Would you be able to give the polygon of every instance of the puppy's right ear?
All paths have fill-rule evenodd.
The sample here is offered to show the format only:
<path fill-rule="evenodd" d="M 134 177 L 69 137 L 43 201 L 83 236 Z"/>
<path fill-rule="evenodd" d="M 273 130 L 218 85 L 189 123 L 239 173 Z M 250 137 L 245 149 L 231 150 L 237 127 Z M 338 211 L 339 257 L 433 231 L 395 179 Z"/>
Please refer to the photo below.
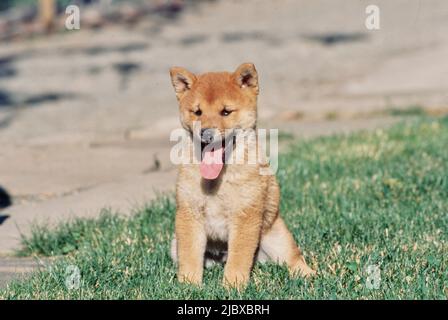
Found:
<path fill-rule="evenodd" d="M 172 84 L 175 90 L 177 98 L 181 99 L 184 94 L 189 90 L 190 90 L 192 86 L 196 80 L 196 76 L 195 75 L 184 68 L 180 67 L 171 67 L 170 72 Z"/>

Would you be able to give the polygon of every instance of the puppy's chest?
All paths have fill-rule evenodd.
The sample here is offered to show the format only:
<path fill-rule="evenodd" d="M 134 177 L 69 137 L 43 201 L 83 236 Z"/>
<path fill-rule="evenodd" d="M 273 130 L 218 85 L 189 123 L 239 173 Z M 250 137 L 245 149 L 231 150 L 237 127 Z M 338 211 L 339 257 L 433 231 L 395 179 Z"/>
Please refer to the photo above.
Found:
<path fill-rule="evenodd" d="M 207 190 L 202 183 L 198 180 L 197 188 L 193 188 L 190 199 L 192 208 L 194 208 L 195 213 L 203 216 L 205 225 L 206 232 L 209 238 L 223 241 L 227 241 L 228 237 L 228 231 L 233 219 L 245 209 L 249 206 L 251 199 L 250 184 L 242 183 L 237 179 L 229 179 L 227 175 L 227 179 L 223 179 L 216 189 Z"/>
<path fill-rule="evenodd" d="M 228 239 L 228 232 L 232 217 L 230 213 L 226 209 L 225 203 L 219 201 L 215 201 L 211 200 L 204 203 L 203 212 L 205 224 L 204 225 L 207 234 L 209 238 L 216 240 L 227 241 Z"/>
<path fill-rule="evenodd" d="M 201 192 L 197 193 L 198 201 L 202 206 L 197 210 L 204 216 L 206 234 L 212 239 L 226 241 L 228 238 L 228 231 L 234 217 L 242 212 L 248 204 L 248 196 L 243 193 L 243 188 L 237 185 L 233 186 L 224 182 L 214 194 L 208 194 Z"/>
<path fill-rule="evenodd" d="M 213 195 L 202 194 L 199 201 L 202 205 L 199 211 L 204 217 L 206 233 L 211 238 L 217 240 L 227 241 L 228 237 L 228 231 L 234 217 L 245 208 L 245 198 L 240 198 L 241 194 L 236 190 L 240 189 L 237 186 L 234 190 L 225 188 Z"/>

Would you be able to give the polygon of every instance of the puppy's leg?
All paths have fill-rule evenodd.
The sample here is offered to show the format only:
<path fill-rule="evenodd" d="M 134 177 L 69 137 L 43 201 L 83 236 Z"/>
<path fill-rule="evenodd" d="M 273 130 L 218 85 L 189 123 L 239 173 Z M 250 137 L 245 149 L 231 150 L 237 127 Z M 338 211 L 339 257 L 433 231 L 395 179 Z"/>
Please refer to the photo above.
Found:
<path fill-rule="evenodd" d="M 252 208 L 244 211 L 234 217 L 229 229 L 228 254 L 227 261 L 224 272 L 224 285 L 227 287 L 232 287 L 241 288 L 245 286 L 249 279 L 250 273 L 254 260 L 254 256 L 259 243 L 261 231 L 262 215 L 260 211 Z"/>
<path fill-rule="evenodd" d="M 186 282 L 199 285 L 202 281 L 203 271 L 204 256 L 206 245 L 206 236 L 203 223 L 199 217 L 195 216 L 187 209 L 183 208 L 179 208 L 176 214 L 176 219 L 175 223 L 177 247 L 178 279 L 181 282 Z"/>
<path fill-rule="evenodd" d="M 171 242 L 170 250 L 170 254 L 172 259 L 175 264 L 177 264 L 178 259 L 177 255 L 177 241 L 175 235 Z"/>
<path fill-rule="evenodd" d="M 282 218 L 278 216 L 272 226 L 271 229 L 261 236 L 260 246 L 260 250 L 264 253 L 271 259 L 279 264 L 286 263 L 290 272 L 290 274 L 294 276 L 299 275 L 305 277 L 317 273 L 307 265 L 299 247 L 296 244 L 292 235 L 285 224 Z"/>

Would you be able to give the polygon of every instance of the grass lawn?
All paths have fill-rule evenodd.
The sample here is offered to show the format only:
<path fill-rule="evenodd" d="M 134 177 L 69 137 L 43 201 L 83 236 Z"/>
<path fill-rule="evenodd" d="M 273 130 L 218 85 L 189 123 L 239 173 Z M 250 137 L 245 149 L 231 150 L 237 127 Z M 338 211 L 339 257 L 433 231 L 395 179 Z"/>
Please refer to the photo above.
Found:
<path fill-rule="evenodd" d="M 290 279 L 286 267 L 272 264 L 256 265 L 248 288 L 244 292 L 226 291 L 220 286 L 224 267 L 218 266 L 206 270 L 203 287 L 177 284 L 176 269 L 169 256 L 169 246 L 172 235 L 175 207 L 172 196 L 166 196 L 138 210 L 130 218 L 104 211 L 98 219 L 81 219 L 69 222 L 54 229 L 39 227 L 25 240 L 22 255 L 60 256 L 49 269 L 36 272 L 27 279 L 14 282 L 6 289 L 0 292 L 0 298 L 71 299 L 132 299 L 225 299 L 229 298 L 272 299 L 446 299 L 448 293 L 448 118 L 431 119 L 425 117 L 386 130 L 342 136 L 327 137 L 293 143 L 290 151 L 280 157 L 278 176 L 282 190 L 281 212 L 312 267 L 318 270 L 318 276 L 310 280 Z M 79 289 L 68 289 L 65 280 L 73 271 L 67 266 L 78 266 L 81 276 Z M 379 271 L 380 278 L 370 282 L 376 273 L 369 266 Z"/>

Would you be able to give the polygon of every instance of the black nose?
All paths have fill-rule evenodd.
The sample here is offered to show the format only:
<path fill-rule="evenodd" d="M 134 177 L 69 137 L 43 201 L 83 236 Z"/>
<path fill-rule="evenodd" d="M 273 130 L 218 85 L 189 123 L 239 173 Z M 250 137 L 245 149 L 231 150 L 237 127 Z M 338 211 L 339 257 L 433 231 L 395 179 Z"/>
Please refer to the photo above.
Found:
<path fill-rule="evenodd" d="M 215 130 L 211 128 L 204 128 L 206 129 L 201 129 L 201 141 L 204 143 L 209 143 L 213 142 L 215 133 Z"/>

